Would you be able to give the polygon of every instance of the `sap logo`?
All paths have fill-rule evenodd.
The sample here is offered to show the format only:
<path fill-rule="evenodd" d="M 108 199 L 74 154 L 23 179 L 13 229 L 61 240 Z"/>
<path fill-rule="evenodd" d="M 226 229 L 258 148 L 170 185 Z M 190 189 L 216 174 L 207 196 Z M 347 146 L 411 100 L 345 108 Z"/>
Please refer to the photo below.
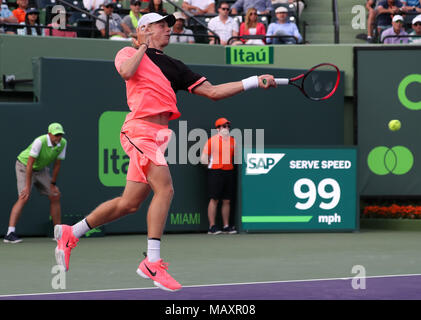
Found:
<path fill-rule="evenodd" d="M 266 174 L 286 155 L 279 153 L 248 153 L 247 156 L 247 160 L 246 175 L 251 175 Z"/>

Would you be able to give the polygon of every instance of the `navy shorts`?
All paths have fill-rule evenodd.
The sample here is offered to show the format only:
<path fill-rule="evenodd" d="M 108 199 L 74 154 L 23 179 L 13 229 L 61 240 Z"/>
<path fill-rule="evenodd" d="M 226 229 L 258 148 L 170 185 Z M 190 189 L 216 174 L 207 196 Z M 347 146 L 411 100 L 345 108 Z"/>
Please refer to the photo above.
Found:
<path fill-rule="evenodd" d="M 230 170 L 210 169 L 208 172 L 208 194 L 210 199 L 226 200 L 230 200 L 233 198 L 234 190 L 234 170 Z"/>

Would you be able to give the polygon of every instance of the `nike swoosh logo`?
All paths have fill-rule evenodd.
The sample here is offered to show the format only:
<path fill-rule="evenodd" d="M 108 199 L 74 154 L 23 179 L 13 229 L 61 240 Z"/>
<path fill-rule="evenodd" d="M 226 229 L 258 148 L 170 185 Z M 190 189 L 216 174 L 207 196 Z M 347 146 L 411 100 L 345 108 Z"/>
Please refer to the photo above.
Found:
<path fill-rule="evenodd" d="M 66 247 L 70 247 L 68 245 L 69 243 L 69 239 L 66 244 Z"/>
<path fill-rule="evenodd" d="M 152 272 L 148 267 L 146 264 L 144 264 L 146 268 L 152 276 L 156 276 L 156 272 Z"/>

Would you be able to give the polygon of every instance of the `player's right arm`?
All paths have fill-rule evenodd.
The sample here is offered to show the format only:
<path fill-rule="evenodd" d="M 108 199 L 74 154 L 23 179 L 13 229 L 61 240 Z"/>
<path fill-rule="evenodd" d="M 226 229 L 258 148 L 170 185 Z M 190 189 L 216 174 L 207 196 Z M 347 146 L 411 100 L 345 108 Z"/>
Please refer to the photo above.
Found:
<path fill-rule="evenodd" d="M 193 93 L 202 96 L 206 97 L 212 100 L 216 101 L 230 97 L 240 93 L 248 89 L 244 86 L 244 82 L 242 81 L 231 82 L 218 85 L 213 85 L 208 81 L 206 81 L 193 89 Z M 257 77 L 255 85 L 252 87 L 257 88 L 262 88 L 267 89 L 271 87 L 277 87 L 273 76 L 271 75 L 262 75 Z M 266 79 L 266 82 L 264 83 L 263 79 Z"/>
<path fill-rule="evenodd" d="M 121 77 L 125 80 L 129 80 L 135 73 L 149 45 L 151 32 L 147 31 L 145 27 L 137 28 L 137 40 L 133 40 L 133 45 L 138 48 L 135 54 L 121 63 L 120 67 L 118 71 Z"/>

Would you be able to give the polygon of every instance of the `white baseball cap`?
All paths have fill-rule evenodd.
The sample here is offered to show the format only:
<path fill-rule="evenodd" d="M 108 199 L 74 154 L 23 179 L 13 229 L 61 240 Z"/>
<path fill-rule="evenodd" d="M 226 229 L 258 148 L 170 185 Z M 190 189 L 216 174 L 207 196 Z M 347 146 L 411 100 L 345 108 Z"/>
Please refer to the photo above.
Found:
<path fill-rule="evenodd" d="M 392 20 L 393 22 L 402 21 L 403 23 L 404 19 L 401 15 L 395 15 Z"/>
<path fill-rule="evenodd" d="M 414 24 L 418 22 L 421 22 L 421 14 L 419 15 L 418 15 L 412 20 L 412 24 Z"/>
<path fill-rule="evenodd" d="M 280 6 L 277 8 L 276 7 L 275 13 L 288 13 L 288 9 L 286 7 Z"/>
<path fill-rule="evenodd" d="M 140 19 L 137 26 L 139 27 L 153 23 L 163 20 L 166 20 L 168 24 L 169 27 L 172 27 L 174 24 L 176 20 L 173 14 L 169 15 L 163 16 L 157 13 L 150 13 L 143 15 Z"/>
<path fill-rule="evenodd" d="M 177 11 L 173 13 L 174 17 L 178 20 L 179 19 L 187 20 L 186 19 L 185 15 L 181 12 L 179 11 Z"/>

